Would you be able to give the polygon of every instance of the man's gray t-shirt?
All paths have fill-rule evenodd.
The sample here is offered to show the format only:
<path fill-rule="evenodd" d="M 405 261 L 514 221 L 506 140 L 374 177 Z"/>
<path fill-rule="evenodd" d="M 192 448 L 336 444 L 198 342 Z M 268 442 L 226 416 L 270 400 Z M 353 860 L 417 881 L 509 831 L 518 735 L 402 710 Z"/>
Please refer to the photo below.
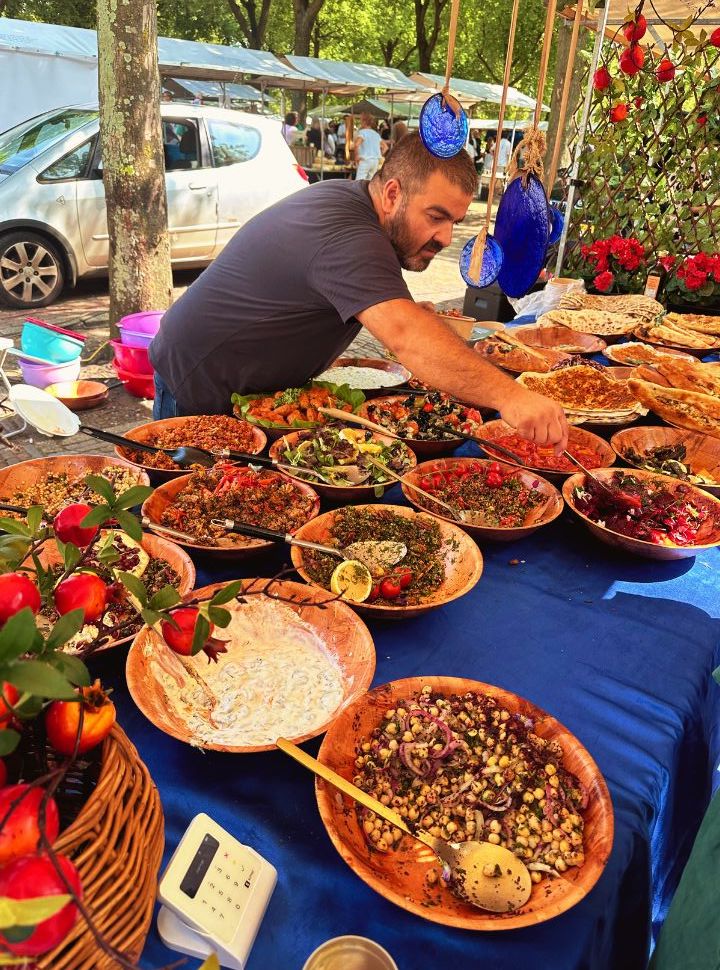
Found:
<path fill-rule="evenodd" d="M 347 348 L 361 328 L 355 315 L 372 306 L 391 299 L 411 299 L 396 253 L 380 225 L 370 198 L 367 182 L 327 181 L 299 191 L 260 213 L 239 230 L 216 259 L 167 312 L 149 351 L 152 364 L 172 393 L 182 413 L 229 413 L 231 394 L 273 391 L 301 385 L 322 371 Z"/>

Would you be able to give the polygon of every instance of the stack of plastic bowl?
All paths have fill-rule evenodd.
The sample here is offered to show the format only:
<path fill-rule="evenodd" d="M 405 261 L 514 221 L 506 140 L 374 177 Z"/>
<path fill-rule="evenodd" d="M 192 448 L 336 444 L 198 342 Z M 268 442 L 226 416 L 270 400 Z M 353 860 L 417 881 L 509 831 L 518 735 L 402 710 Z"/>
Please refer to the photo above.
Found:
<path fill-rule="evenodd" d="M 120 339 L 110 341 L 114 354 L 114 365 L 115 371 L 129 393 L 142 398 L 154 398 L 154 372 L 149 359 L 148 348 L 153 338 L 158 331 L 164 311 L 148 311 L 128 315 L 119 320 Z"/>
<path fill-rule="evenodd" d="M 79 376 L 81 363 L 80 358 L 85 338 L 75 332 L 63 329 L 33 318 L 27 318 L 23 324 L 21 336 L 21 350 L 35 358 L 39 358 L 42 363 L 20 357 L 19 362 L 24 382 L 29 385 L 42 389 L 56 382 L 75 381 Z"/>

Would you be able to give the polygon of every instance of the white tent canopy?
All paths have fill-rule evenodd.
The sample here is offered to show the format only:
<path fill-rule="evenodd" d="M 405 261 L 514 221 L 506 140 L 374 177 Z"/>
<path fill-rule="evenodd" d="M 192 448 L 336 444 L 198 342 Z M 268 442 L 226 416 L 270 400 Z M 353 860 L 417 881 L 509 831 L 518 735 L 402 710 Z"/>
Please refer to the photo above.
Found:
<path fill-rule="evenodd" d="M 170 91 L 174 96 L 187 99 L 197 97 L 221 101 L 226 97 L 230 99 L 258 103 L 263 102 L 263 95 L 255 88 L 250 85 L 194 79 L 187 79 L 165 78 L 163 82 L 164 89 Z"/>
<path fill-rule="evenodd" d="M 473 103 L 486 102 L 500 104 L 502 96 L 502 86 L 485 82 L 465 80 L 451 77 L 449 88 L 450 93 L 459 100 L 469 101 Z M 536 104 L 536 100 L 510 86 L 508 91 L 507 106 L 534 111 Z M 411 74 L 411 80 L 439 91 L 443 88 L 445 80 L 443 76 L 421 72 Z M 548 112 L 550 107 L 543 105 L 543 111 Z"/>
<path fill-rule="evenodd" d="M 410 80 L 397 69 L 365 64 L 345 62 L 293 55 L 286 55 L 283 59 L 294 69 L 312 79 L 308 86 L 308 90 L 319 90 L 339 94 L 353 94 L 368 88 L 389 92 L 414 92 L 419 85 Z"/>

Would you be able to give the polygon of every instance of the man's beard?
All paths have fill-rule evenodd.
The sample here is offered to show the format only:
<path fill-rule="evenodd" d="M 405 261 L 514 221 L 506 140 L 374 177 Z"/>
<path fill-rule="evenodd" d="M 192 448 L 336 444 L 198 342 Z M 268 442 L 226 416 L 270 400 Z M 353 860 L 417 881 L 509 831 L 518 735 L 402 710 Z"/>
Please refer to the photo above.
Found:
<path fill-rule="evenodd" d="M 432 260 L 433 256 L 421 255 L 423 250 L 432 250 L 435 254 L 445 248 L 431 238 L 419 248 L 411 237 L 405 216 L 407 204 L 403 203 L 395 215 L 387 219 L 384 227 L 403 269 L 418 272 L 425 270 Z"/>

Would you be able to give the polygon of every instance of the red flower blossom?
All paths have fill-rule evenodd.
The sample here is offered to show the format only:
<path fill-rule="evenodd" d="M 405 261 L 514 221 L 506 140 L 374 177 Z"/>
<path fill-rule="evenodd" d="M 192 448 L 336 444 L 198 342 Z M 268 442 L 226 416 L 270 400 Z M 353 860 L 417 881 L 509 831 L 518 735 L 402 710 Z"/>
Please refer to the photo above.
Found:
<path fill-rule="evenodd" d="M 593 282 L 596 289 L 601 292 L 609 292 L 614 283 L 614 276 L 611 272 L 605 271 L 596 276 Z"/>

